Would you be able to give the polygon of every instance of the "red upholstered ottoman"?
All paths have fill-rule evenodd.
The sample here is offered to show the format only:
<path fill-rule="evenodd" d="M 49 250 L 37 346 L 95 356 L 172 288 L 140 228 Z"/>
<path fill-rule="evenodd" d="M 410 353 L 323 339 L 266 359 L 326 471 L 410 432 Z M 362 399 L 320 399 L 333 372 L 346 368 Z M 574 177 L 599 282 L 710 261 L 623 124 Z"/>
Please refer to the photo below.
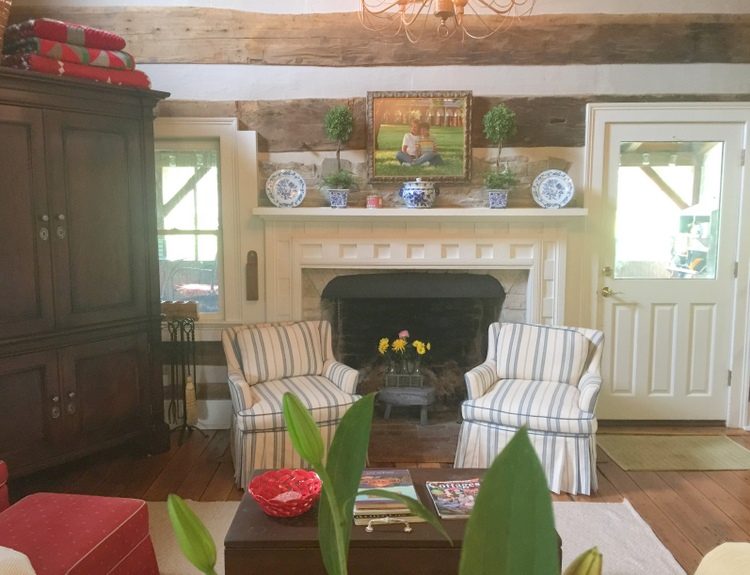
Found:
<path fill-rule="evenodd" d="M 64 574 L 69 575 L 158 575 L 159 571 L 149 533 L 147 505 L 141 500 L 68 494 L 37 493 L 24 498 L 0 513 L 0 546 L 10 547 L 27 555 L 38 575 Z"/>

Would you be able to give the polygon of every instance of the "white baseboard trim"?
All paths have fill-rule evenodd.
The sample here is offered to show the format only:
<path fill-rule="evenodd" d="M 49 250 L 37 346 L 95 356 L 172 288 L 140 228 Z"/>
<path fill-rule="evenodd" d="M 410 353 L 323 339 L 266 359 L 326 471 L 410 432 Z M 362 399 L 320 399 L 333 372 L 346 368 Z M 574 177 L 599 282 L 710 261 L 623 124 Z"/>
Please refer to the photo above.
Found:
<path fill-rule="evenodd" d="M 198 420 L 196 426 L 201 429 L 211 430 L 224 429 L 229 429 L 231 424 L 232 405 L 230 400 L 197 400 L 198 414 Z M 165 420 L 171 428 L 178 427 L 181 422 L 173 423 L 168 420 L 168 412 L 169 402 L 165 400 L 164 405 Z M 177 402 L 178 414 L 182 412 L 182 402 Z"/>

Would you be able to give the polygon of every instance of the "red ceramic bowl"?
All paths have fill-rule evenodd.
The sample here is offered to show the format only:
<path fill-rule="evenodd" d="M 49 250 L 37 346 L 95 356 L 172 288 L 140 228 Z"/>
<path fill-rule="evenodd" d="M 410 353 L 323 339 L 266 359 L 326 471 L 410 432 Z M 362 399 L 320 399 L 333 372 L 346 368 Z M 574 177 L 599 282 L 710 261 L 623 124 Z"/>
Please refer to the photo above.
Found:
<path fill-rule="evenodd" d="M 293 517 L 303 514 L 311 508 L 319 496 L 322 484 L 320 479 L 315 472 L 302 469 L 280 469 L 266 472 L 253 478 L 248 485 L 248 491 L 266 514 L 276 517 Z"/>

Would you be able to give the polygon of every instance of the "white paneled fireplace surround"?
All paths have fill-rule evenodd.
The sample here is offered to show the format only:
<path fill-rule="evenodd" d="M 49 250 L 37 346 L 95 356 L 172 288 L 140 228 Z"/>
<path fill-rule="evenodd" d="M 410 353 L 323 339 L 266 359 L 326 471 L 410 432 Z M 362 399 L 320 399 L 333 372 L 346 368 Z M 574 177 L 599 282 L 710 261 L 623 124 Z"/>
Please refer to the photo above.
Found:
<path fill-rule="evenodd" d="M 440 210 L 421 211 L 393 210 L 394 217 L 348 215 L 349 210 L 318 208 L 315 212 L 278 208 L 259 208 L 255 212 L 265 220 L 265 270 L 266 314 L 269 321 L 320 319 L 320 295 L 325 284 L 335 276 L 374 272 L 378 270 L 467 272 L 492 275 L 503 285 L 506 295 L 503 319 L 551 324 L 563 323 L 567 232 L 563 217 L 526 218 L 457 216 L 441 218 L 420 216 L 428 212 L 434 214 Z"/>

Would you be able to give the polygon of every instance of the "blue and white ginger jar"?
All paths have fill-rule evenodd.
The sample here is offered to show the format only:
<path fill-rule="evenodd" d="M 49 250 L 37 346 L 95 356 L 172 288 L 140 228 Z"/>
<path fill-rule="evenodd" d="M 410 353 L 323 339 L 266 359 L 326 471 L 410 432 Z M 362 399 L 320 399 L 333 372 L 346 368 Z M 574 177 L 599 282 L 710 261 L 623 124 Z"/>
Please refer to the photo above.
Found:
<path fill-rule="evenodd" d="M 404 200 L 407 208 L 431 208 L 439 192 L 437 185 L 431 182 L 426 182 L 419 178 L 414 181 L 407 181 L 402 184 L 399 193 L 400 197 Z"/>

